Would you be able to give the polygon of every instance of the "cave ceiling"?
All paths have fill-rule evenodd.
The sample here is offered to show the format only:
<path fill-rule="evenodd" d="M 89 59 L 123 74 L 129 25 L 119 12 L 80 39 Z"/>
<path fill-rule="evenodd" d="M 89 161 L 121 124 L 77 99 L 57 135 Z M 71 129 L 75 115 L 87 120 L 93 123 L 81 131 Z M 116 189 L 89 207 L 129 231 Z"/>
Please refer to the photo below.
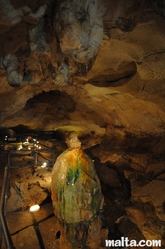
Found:
<path fill-rule="evenodd" d="M 84 1 L 76 0 L 27 0 L 26 4 L 21 0 L 0 0 L 0 124 L 0 128 L 9 128 L 21 125 L 33 130 L 39 130 L 50 131 L 59 129 L 70 130 L 75 130 L 81 133 L 88 133 L 93 132 L 98 135 L 119 136 L 131 135 L 139 137 L 152 136 L 165 136 L 165 34 L 164 5 L 163 1 L 131 0 L 126 1 L 122 0 L 88 0 Z"/>

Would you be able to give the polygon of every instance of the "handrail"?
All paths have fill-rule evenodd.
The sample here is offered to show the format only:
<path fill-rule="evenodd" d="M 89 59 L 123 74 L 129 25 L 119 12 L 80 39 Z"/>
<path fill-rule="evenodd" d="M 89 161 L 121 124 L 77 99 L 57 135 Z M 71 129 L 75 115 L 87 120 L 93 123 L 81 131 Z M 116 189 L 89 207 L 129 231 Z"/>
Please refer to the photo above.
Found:
<path fill-rule="evenodd" d="M 51 164 L 49 165 L 53 165 L 53 162 L 52 162 L 41 154 L 40 152 L 37 152 L 38 155 L 46 160 Z"/>
<path fill-rule="evenodd" d="M 52 148 L 39 142 L 39 144 L 51 150 L 52 150 Z"/>
<path fill-rule="evenodd" d="M 25 152 L 23 153 L 30 152 L 28 153 L 33 152 L 33 155 L 35 163 L 34 162 L 35 166 L 38 164 L 37 159 L 37 155 L 41 156 L 43 158 L 49 162 L 49 165 L 47 166 L 52 166 L 54 165 L 55 157 L 54 152 L 54 148 L 51 148 L 47 146 L 44 147 L 47 147 L 47 149 L 38 149 L 36 148 L 31 150 L 27 149 L 19 150 L 10 149 L 10 153 L 15 152 L 17 154 L 23 154 L 21 153 Z M 53 156 L 52 161 L 51 161 L 47 158 L 42 155 L 41 152 L 48 152 L 46 151 L 51 151 Z M 8 160 L 8 165 L 10 165 L 9 168 L 20 168 L 18 167 L 19 166 L 15 167 L 11 165 L 10 164 L 10 155 L 9 153 Z M 31 167 L 33 166 L 28 166 Z"/>
<path fill-rule="evenodd" d="M 5 215 L 5 208 L 7 196 L 8 187 L 10 171 L 8 166 L 5 167 L 4 178 L 4 182 L 2 188 L 1 198 L 0 209 L 0 215 L 2 226 L 3 231 L 6 245 L 7 249 L 15 249 L 15 246 L 14 248 L 13 244 L 9 231 L 6 220 Z"/>

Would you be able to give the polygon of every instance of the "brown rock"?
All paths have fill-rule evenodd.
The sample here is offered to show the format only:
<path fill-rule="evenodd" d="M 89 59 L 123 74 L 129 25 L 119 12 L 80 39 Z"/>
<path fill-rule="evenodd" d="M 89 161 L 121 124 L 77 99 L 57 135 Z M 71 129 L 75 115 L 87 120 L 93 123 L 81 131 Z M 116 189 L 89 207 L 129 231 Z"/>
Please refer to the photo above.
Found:
<path fill-rule="evenodd" d="M 97 82 L 104 81 L 112 82 L 120 79 L 126 77 L 130 76 L 136 73 L 136 65 L 134 59 L 130 57 L 127 53 L 125 53 L 119 43 L 113 40 L 109 40 L 111 41 L 103 41 L 99 49 L 99 53 L 94 63 L 92 68 L 88 73 L 87 77 L 90 82 Z"/>
<path fill-rule="evenodd" d="M 132 190 L 132 197 L 135 199 L 139 199 L 143 201 L 144 203 L 147 202 L 151 202 L 152 204 L 155 208 L 156 215 L 157 215 L 159 219 L 165 221 L 164 207 L 165 203 L 165 197 L 162 196 L 162 192 L 163 194 L 165 190 L 165 182 L 163 181 L 158 180 L 154 180 L 149 183 L 143 186 L 139 187 L 134 187 Z"/>
<path fill-rule="evenodd" d="M 28 182 L 23 183 L 15 182 L 15 185 L 12 186 L 10 190 L 10 196 L 7 203 L 7 210 L 10 211 L 20 210 L 24 210 L 29 207 L 36 204 L 40 204 L 45 200 L 48 195 L 48 193 L 44 190 L 46 189 L 41 188 L 39 184 L 35 183 L 31 184 L 26 183 Z"/>
<path fill-rule="evenodd" d="M 120 187 L 121 185 L 121 183 L 119 179 L 118 174 L 114 169 L 108 167 L 108 166 L 105 165 L 103 166 L 98 167 L 98 171 L 97 172 L 100 180 L 105 184 L 115 188 L 116 187 Z"/>
<path fill-rule="evenodd" d="M 134 207 L 126 207 L 126 209 L 125 209 L 127 213 L 127 214 L 132 222 L 136 224 L 140 230 L 141 230 L 141 229 L 144 224 L 146 220 L 145 214 L 140 210 Z"/>

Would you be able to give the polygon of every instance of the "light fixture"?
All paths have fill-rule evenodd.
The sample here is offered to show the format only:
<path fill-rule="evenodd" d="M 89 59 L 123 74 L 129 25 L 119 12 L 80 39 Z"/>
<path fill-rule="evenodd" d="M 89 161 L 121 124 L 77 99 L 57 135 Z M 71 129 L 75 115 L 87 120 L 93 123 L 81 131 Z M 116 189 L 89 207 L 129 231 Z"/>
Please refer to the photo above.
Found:
<path fill-rule="evenodd" d="M 47 163 L 45 161 L 41 166 L 41 168 L 45 168 L 47 165 Z"/>
<path fill-rule="evenodd" d="M 24 147 L 20 146 L 16 149 L 19 150 L 20 150 Z"/>
<path fill-rule="evenodd" d="M 40 206 L 37 204 L 32 206 L 31 206 L 29 211 L 32 213 L 36 212 L 40 210 Z"/>

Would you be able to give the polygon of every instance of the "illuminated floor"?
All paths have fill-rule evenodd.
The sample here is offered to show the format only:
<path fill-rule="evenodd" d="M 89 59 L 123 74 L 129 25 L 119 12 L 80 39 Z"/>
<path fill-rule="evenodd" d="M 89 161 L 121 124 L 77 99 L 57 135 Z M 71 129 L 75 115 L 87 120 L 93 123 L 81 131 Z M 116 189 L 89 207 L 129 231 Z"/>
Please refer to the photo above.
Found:
<path fill-rule="evenodd" d="M 17 249 L 51 249 L 58 248 L 59 240 L 56 236 L 57 230 L 55 226 L 56 223 L 55 220 L 51 203 L 46 203 L 48 204 L 43 205 L 38 212 L 34 213 L 30 213 L 29 211 L 9 212 L 6 217 L 7 219 L 8 226 L 14 246 Z M 3 240 L 2 249 L 6 248 Z"/>

